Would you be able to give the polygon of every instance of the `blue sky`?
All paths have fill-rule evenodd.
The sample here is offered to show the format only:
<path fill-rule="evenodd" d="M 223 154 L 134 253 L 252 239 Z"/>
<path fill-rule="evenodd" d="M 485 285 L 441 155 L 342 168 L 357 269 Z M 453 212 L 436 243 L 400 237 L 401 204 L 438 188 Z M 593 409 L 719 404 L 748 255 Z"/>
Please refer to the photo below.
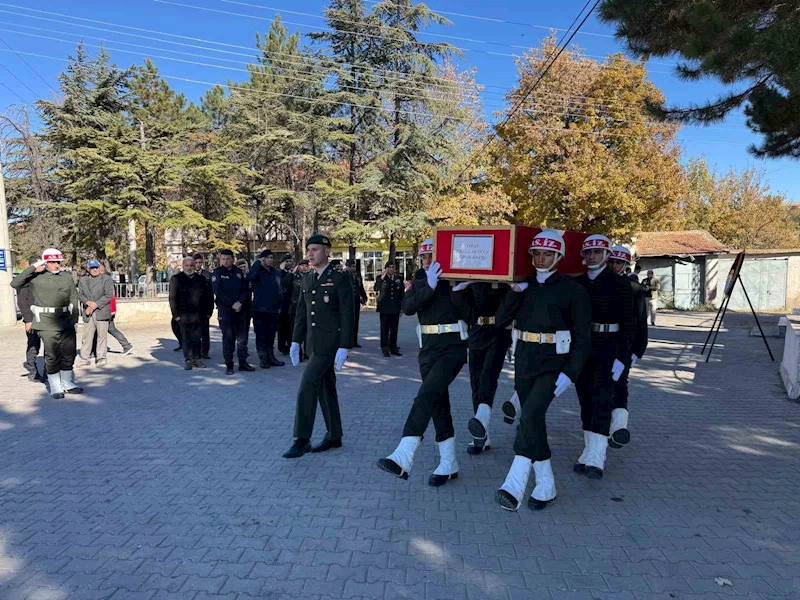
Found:
<path fill-rule="evenodd" d="M 83 36 L 86 44 L 100 44 L 96 37 L 104 37 L 113 57 L 122 66 L 142 62 L 148 54 L 218 65 L 214 68 L 153 57 L 163 75 L 211 83 L 246 77 L 240 72 L 254 43 L 255 31 L 265 32 L 278 11 L 290 29 L 306 34 L 324 26 L 324 21 L 311 15 L 321 16 L 327 2 L 308 0 L 239 0 L 234 3 L 221 0 L 173 0 L 183 6 L 149 0 L 109 1 L 89 0 L 67 3 L 50 0 L 0 0 L 0 39 L 0 63 L 0 81 L 28 102 L 38 97 L 52 97 L 50 86 L 57 88 L 56 76 L 65 66 L 64 60 Z M 430 29 L 435 33 L 462 38 L 446 40 L 465 49 L 460 66 L 477 68 L 476 80 L 485 86 L 484 100 L 488 111 L 502 104 L 502 93 L 516 82 L 516 70 L 513 55 L 524 51 L 517 46 L 537 46 L 550 27 L 567 28 L 586 0 L 541 1 L 517 0 L 489 3 L 476 0 L 429 0 L 430 8 L 469 16 L 446 15 L 454 23 L 449 27 Z M 758 138 L 746 129 L 741 114 L 712 127 L 684 127 L 679 135 L 684 148 L 684 158 L 703 155 L 719 169 L 756 167 L 766 170 L 766 180 L 774 191 L 784 193 L 789 200 L 800 200 L 800 181 L 797 176 L 800 165 L 790 160 L 760 160 L 748 155 L 747 146 Z M 659 59 L 649 64 L 650 78 L 672 103 L 698 103 L 721 94 L 724 88 L 712 81 L 697 83 L 682 82 L 672 74 L 673 59 Z M 613 30 L 592 16 L 574 40 L 589 54 L 600 57 L 623 49 L 613 38 Z M 24 10 L 10 5 L 87 19 L 194 38 L 190 40 Z M 208 86 L 172 79 L 169 83 L 195 101 Z M 0 109 L 10 104 L 19 104 L 21 99 L 0 84 Z M 167 44 L 160 41 L 87 28 L 80 25 L 191 44 L 196 48 Z M 20 53 L 26 64 L 8 49 L 8 45 Z M 177 54 L 173 51 L 193 53 L 194 57 Z M 240 3 L 269 7 L 260 9 Z M 199 10 L 188 5 L 219 11 Z"/>

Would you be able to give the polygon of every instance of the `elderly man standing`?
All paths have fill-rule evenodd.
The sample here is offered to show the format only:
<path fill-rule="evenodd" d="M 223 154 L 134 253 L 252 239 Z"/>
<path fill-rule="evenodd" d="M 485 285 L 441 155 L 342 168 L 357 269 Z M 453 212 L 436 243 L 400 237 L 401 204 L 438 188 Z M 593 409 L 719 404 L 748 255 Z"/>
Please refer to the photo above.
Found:
<path fill-rule="evenodd" d="M 651 326 L 656 326 L 656 315 L 658 304 L 658 299 L 660 288 L 660 283 L 657 277 L 655 277 L 653 270 L 648 270 L 646 279 L 641 283 L 646 300 L 647 316 L 649 317 Z"/>
<path fill-rule="evenodd" d="M 95 332 L 97 335 L 97 341 L 96 362 L 97 366 L 106 366 L 106 361 L 109 323 L 111 319 L 111 310 L 110 306 L 114 293 L 112 277 L 101 272 L 99 261 L 91 260 L 87 263 L 88 274 L 80 278 L 78 285 L 79 300 L 84 308 L 84 325 L 81 352 L 81 366 L 88 366 L 91 362 L 91 353 Z"/>
<path fill-rule="evenodd" d="M 187 256 L 183 261 L 183 271 L 172 276 L 169 285 L 169 300 L 173 321 L 179 325 L 185 362 L 185 369 L 191 371 L 193 367 L 204 368 L 207 366 L 201 361 L 202 328 L 203 318 L 207 313 L 214 300 L 210 282 L 204 277 L 195 272 L 195 262 L 193 258 Z"/>

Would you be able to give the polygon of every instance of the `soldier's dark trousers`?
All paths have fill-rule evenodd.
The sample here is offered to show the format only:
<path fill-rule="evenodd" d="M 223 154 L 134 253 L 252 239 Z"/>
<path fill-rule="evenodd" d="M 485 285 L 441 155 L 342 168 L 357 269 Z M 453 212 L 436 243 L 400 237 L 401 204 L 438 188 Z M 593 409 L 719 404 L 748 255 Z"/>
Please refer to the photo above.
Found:
<path fill-rule="evenodd" d="M 171 321 L 171 325 L 172 331 L 177 341 L 179 346 L 183 346 L 182 339 L 181 328 L 180 323 L 173 318 Z"/>
<path fill-rule="evenodd" d="M 48 375 L 50 375 L 64 371 L 73 370 L 76 353 L 76 333 L 74 327 L 67 330 L 55 331 L 40 331 L 39 334 L 44 346 L 45 362 L 45 369 Z"/>
<path fill-rule="evenodd" d="M 185 320 L 183 317 L 179 323 L 183 349 L 184 359 L 188 361 L 196 360 L 201 357 L 202 333 L 202 323 L 198 320 Z"/>
<path fill-rule="evenodd" d="M 382 349 L 397 349 L 397 342 L 400 314 L 390 314 L 380 313 L 380 344 Z"/>
<path fill-rule="evenodd" d="M 580 402 L 582 426 L 583 430 L 600 434 L 605 436 L 609 435 L 614 391 L 614 383 L 612 379 L 611 369 L 616 355 L 616 344 L 599 342 L 592 339 L 592 352 L 575 384 L 578 397 Z"/>
<path fill-rule="evenodd" d="M 614 390 L 612 404 L 612 410 L 619 408 L 628 409 L 628 383 L 629 369 L 626 369 L 618 381 L 614 385 Z"/>
<path fill-rule="evenodd" d="M 285 354 L 290 350 L 292 334 L 292 320 L 288 312 L 281 312 L 278 318 L 278 351 Z"/>
<path fill-rule="evenodd" d="M 480 403 L 484 403 L 492 407 L 497 388 L 500 375 L 502 371 L 506 356 L 506 352 L 510 346 L 511 341 L 510 332 L 505 332 L 496 338 L 495 342 L 479 348 L 469 348 L 469 369 L 472 394 L 473 408 L 476 412 Z"/>
<path fill-rule="evenodd" d="M 266 361 L 272 356 L 274 356 L 274 347 L 276 332 L 278 325 L 278 314 L 274 313 L 260 312 L 253 312 L 253 324 L 255 333 L 257 353 L 260 361 Z"/>
<path fill-rule="evenodd" d="M 437 442 L 442 442 L 454 436 L 454 432 L 448 388 L 466 363 L 466 346 L 453 346 L 439 351 L 419 362 L 422 382 L 404 427 L 402 436 L 422 436 L 432 418 Z"/>
<path fill-rule="evenodd" d="M 354 332 L 353 343 L 354 345 L 358 344 L 358 337 L 360 317 L 360 304 L 358 304 L 358 299 L 354 300 L 357 304 L 354 311 Z"/>
<path fill-rule="evenodd" d="M 515 454 L 526 457 L 534 461 L 543 461 L 551 458 L 551 452 L 548 444 L 546 428 L 546 413 L 554 397 L 555 384 L 559 374 L 558 370 L 540 374 L 533 378 L 524 378 L 516 377 L 515 382 L 515 389 L 520 400 L 521 408 L 520 424 L 518 428 L 514 446 Z"/>
<path fill-rule="evenodd" d="M 200 349 L 201 353 L 201 356 L 207 356 L 210 351 L 210 320 L 208 317 L 202 316 L 200 321 L 201 333 L 201 345 Z"/>
<path fill-rule="evenodd" d="M 341 440 L 343 433 L 336 386 L 336 378 L 334 368 L 334 356 L 314 354 L 310 359 L 303 374 L 297 396 L 294 436 L 298 438 L 311 439 L 318 401 L 327 429 L 326 439 L 336 441 Z"/>
<path fill-rule="evenodd" d="M 30 332 L 26 332 L 27 341 L 26 354 L 26 358 L 24 366 L 28 371 L 33 372 L 37 369 L 36 361 L 41 345 L 41 340 L 38 332 L 32 329 Z"/>
<path fill-rule="evenodd" d="M 223 339 L 223 357 L 227 366 L 233 364 L 233 357 L 235 351 L 240 363 L 246 362 L 248 354 L 248 348 L 249 320 L 243 312 L 236 312 L 232 310 L 219 310 L 218 317 Z"/>

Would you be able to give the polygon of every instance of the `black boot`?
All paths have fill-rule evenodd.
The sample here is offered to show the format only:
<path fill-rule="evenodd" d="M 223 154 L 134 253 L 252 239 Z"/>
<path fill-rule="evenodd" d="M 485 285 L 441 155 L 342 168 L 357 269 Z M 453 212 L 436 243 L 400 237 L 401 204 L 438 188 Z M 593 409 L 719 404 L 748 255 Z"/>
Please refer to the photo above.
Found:
<path fill-rule="evenodd" d="M 269 351 L 268 349 L 267 355 L 268 361 L 271 366 L 283 366 L 286 364 L 282 361 L 280 361 L 275 357 L 274 352 L 271 348 Z"/>
<path fill-rule="evenodd" d="M 394 349 L 390 349 L 390 353 L 393 355 L 398 356 L 402 356 L 402 354 L 399 349 L 400 348 L 395 347 Z"/>
<path fill-rule="evenodd" d="M 251 372 L 256 370 L 253 366 L 244 361 L 245 362 L 240 362 L 238 368 L 239 371 Z"/>
<path fill-rule="evenodd" d="M 311 448 L 311 453 L 317 453 L 324 452 L 330 449 L 335 448 L 342 448 L 342 440 L 331 440 L 326 437 L 321 443 Z"/>
<path fill-rule="evenodd" d="M 269 363 L 266 359 L 260 359 L 259 366 L 263 369 L 269 369 L 271 365 Z"/>
<path fill-rule="evenodd" d="M 294 442 L 290 449 L 281 456 L 288 459 L 301 457 L 308 452 L 311 451 L 311 446 L 308 439 L 298 438 Z"/>
<path fill-rule="evenodd" d="M 390 351 L 388 348 L 382 348 L 382 353 L 384 357 L 389 357 L 391 356 Z"/>
<path fill-rule="evenodd" d="M 225 374 L 228 375 L 232 375 L 234 374 L 233 363 L 226 363 L 226 369 Z"/>
<path fill-rule="evenodd" d="M 184 365 L 184 369 L 187 370 L 192 370 L 193 368 L 193 361 L 189 360 L 186 360 Z"/>

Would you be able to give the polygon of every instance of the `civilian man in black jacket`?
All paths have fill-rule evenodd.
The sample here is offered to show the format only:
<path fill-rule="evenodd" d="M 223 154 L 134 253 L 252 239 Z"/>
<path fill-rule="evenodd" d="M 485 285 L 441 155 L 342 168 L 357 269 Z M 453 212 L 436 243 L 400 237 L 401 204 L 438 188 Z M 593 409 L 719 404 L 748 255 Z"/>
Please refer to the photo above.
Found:
<path fill-rule="evenodd" d="M 289 308 L 289 312 L 291 319 L 291 330 L 293 333 L 295 327 L 297 308 L 302 290 L 302 283 L 303 277 L 309 270 L 309 263 L 308 259 L 301 259 L 298 264 L 292 272 L 291 299 Z M 309 357 L 306 350 L 305 334 L 299 343 L 301 348 L 300 355 L 300 361 L 307 360 Z"/>
<path fill-rule="evenodd" d="M 210 359 L 210 318 L 213 313 L 213 302 L 209 307 L 209 315 L 201 315 L 203 319 L 201 326 L 201 357 L 204 359 Z M 211 283 L 211 274 L 205 268 L 205 261 L 202 254 L 197 253 L 193 256 L 195 263 L 195 273 L 205 278 Z"/>
<path fill-rule="evenodd" d="M 282 296 L 277 328 L 277 341 L 278 351 L 284 355 L 288 355 L 291 345 L 292 331 L 291 327 L 292 319 L 290 312 L 290 307 L 292 299 L 294 274 L 294 262 L 291 254 L 286 253 L 282 257 L 278 270 L 281 276 L 281 292 Z"/>
<path fill-rule="evenodd" d="M 220 253 L 220 260 L 221 266 L 214 270 L 211 277 L 211 282 L 216 302 L 219 322 L 223 335 L 223 354 L 226 366 L 226 375 L 233 375 L 233 354 L 236 349 L 239 364 L 239 371 L 254 371 L 253 367 L 247 363 L 248 327 L 249 319 L 243 312 L 243 307 L 250 294 L 250 288 L 242 272 L 234 264 L 233 251 L 224 248 Z"/>
<path fill-rule="evenodd" d="M 356 261 L 352 259 L 347 259 L 345 270 L 350 277 L 353 288 L 353 305 L 354 315 L 353 348 L 362 348 L 358 341 L 358 336 L 360 317 L 360 312 L 361 306 L 367 303 L 367 295 L 363 283 L 362 277 L 356 266 Z"/>
<path fill-rule="evenodd" d="M 253 320 L 256 339 L 256 347 L 260 362 L 260 367 L 265 369 L 274 366 L 284 366 L 285 363 L 277 359 L 274 354 L 274 346 L 280 312 L 283 299 L 282 286 L 283 272 L 273 267 L 273 256 L 271 250 L 264 250 L 260 253 L 258 261 L 254 262 L 249 271 L 247 278 L 253 291 Z"/>
<path fill-rule="evenodd" d="M 648 343 L 647 302 L 644 291 L 635 274 L 626 277 L 624 273 L 633 258 L 629 249 L 623 246 L 614 246 L 608 262 L 609 267 L 631 285 L 634 302 L 635 334 L 631 349 L 631 369 L 642 358 Z M 631 440 L 628 428 L 628 380 L 630 369 L 626 369 L 615 385 L 612 408 L 609 446 L 613 448 L 620 448 Z"/>
<path fill-rule="evenodd" d="M 395 262 L 389 262 L 382 273 L 377 277 L 374 286 L 374 290 L 377 295 L 376 307 L 380 320 L 380 342 L 383 355 L 387 357 L 393 355 L 402 356 L 397 345 L 398 329 L 402 303 L 405 293 L 405 285 L 402 279 L 396 272 Z"/>
<path fill-rule="evenodd" d="M 26 359 L 23 365 L 28 372 L 28 377 L 29 381 L 41 381 L 42 377 L 38 372 L 37 364 L 36 360 L 41 346 L 41 340 L 37 331 L 32 328 L 34 317 L 31 307 L 34 303 L 33 293 L 30 287 L 27 285 L 17 290 L 17 303 L 23 318 L 23 322 L 25 326 L 27 340 L 26 351 Z M 39 261 L 39 256 L 32 256 L 29 260 L 30 265 Z"/>
<path fill-rule="evenodd" d="M 186 256 L 182 261 L 183 271 L 172 276 L 170 280 L 169 299 L 173 321 L 179 325 L 180 329 L 186 370 L 190 370 L 194 367 L 203 368 L 207 366 L 201 361 L 202 327 L 203 320 L 213 302 L 213 297 L 210 282 L 204 277 L 196 273 L 194 259 Z"/>

